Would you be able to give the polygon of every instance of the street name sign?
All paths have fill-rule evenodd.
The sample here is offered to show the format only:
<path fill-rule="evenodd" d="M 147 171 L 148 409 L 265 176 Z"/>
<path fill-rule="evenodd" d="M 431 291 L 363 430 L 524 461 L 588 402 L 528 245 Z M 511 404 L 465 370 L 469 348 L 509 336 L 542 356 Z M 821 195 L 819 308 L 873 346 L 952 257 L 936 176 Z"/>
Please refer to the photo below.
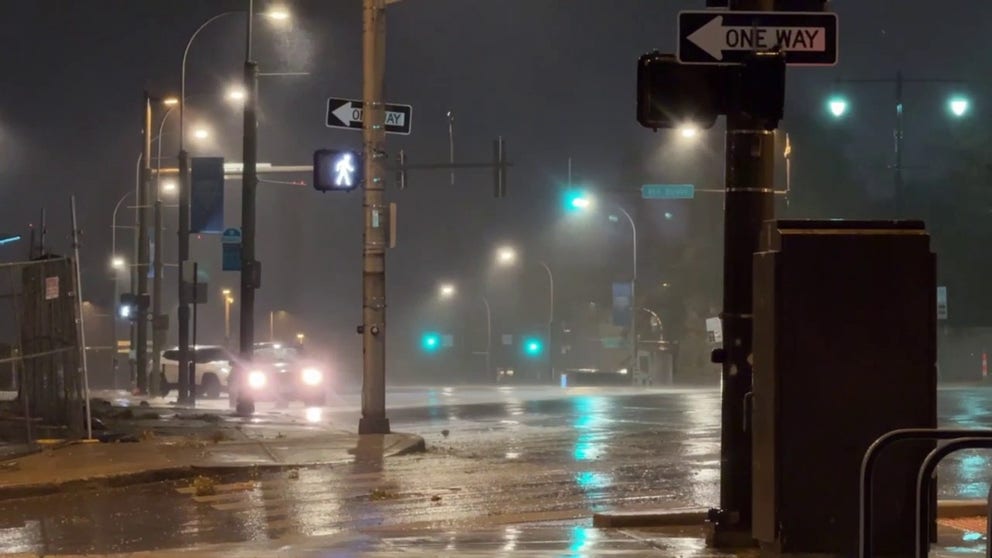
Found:
<path fill-rule="evenodd" d="M 223 231 L 221 238 L 222 244 L 240 244 L 242 241 L 242 234 L 240 229 L 236 228 L 228 228 Z"/>
<path fill-rule="evenodd" d="M 363 129 L 363 104 L 362 100 L 330 97 L 327 106 L 326 127 L 359 130 Z M 410 135 L 412 128 L 412 113 L 414 108 L 410 105 L 392 104 L 386 103 L 385 128 L 387 133 L 403 135 Z"/>
<path fill-rule="evenodd" d="M 690 184 L 650 184 L 641 186 L 642 199 L 694 199 L 694 185 Z"/>
<path fill-rule="evenodd" d="M 681 11 L 678 18 L 678 61 L 684 64 L 738 64 L 744 62 L 752 52 L 773 50 L 777 47 L 784 51 L 787 65 L 824 66 L 836 65 L 838 58 L 838 20 L 836 14 L 827 12 L 757 12 L 708 10 L 704 11 Z"/>
<path fill-rule="evenodd" d="M 222 271 L 241 271 L 242 247 L 242 233 L 240 229 L 236 228 L 229 228 L 224 230 L 221 237 L 222 253 Z"/>

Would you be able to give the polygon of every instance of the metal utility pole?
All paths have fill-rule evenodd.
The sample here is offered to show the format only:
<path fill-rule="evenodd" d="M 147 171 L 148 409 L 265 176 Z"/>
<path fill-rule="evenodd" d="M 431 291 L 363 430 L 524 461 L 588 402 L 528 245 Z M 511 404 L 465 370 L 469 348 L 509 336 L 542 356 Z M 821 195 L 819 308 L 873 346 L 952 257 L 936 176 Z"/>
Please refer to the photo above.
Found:
<path fill-rule="evenodd" d="M 147 351 L 148 329 L 147 309 L 142 301 L 147 300 L 148 288 L 149 241 L 148 236 L 148 193 L 151 181 L 151 161 L 152 115 L 151 97 L 145 91 L 144 98 L 145 103 L 144 112 L 143 135 L 144 140 L 142 174 L 137 200 L 138 209 L 137 260 L 134 265 L 137 276 L 137 293 L 139 302 L 137 308 L 135 349 L 136 371 L 136 387 L 139 393 L 148 394 L 148 380 Z"/>
<path fill-rule="evenodd" d="M 364 123 L 363 130 L 365 179 L 363 203 L 364 224 L 362 264 L 363 276 L 363 321 L 360 329 L 363 337 L 363 370 L 362 415 L 359 425 L 359 434 L 384 434 L 390 431 L 389 421 L 385 412 L 385 336 L 386 332 L 385 267 L 386 232 L 388 209 L 384 203 L 384 182 L 386 174 L 383 87 L 385 68 L 386 0 L 363 0 L 363 81 Z"/>
<path fill-rule="evenodd" d="M 183 64 L 180 99 L 179 136 L 180 147 L 178 157 L 179 174 L 178 213 L 178 257 L 180 268 L 178 284 L 178 339 L 179 343 L 178 378 L 178 404 L 186 404 L 190 392 L 187 372 L 190 361 L 190 333 L 189 329 L 190 313 L 188 294 L 185 282 L 185 270 L 189 262 L 190 208 L 190 173 L 188 152 L 184 148 L 185 73 L 185 64 Z"/>
<path fill-rule="evenodd" d="M 720 491 L 720 508 L 716 514 L 714 540 L 717 546 L 752 545 L 752 433 L 747 402 L 750 396 L 752 384 L 753 293 L 753 254 L 758 250 L 761 225 L 774 217 L 774 160 L 775 140 L 774 131 L 767 129 L 766 122 L 749 116 L 739 109 L 728 112 L 725 146 L 725 238 L 723 303 L 722 400 Z M 773 11 L 774 0 L 739 0 L 731 3 L 731 10 Z"/>
<path fill-rule="evenodd" d="M 632 232 L 632 268 L 631 291 L 631 317 L 630 330 L 632 347 L 630 371 L 631 379 L 633 379 L 634 374 L 638 369 L 638 351 L 636 299 L 636 284 L 638 277 L 638 266 L 637 233 L 636 225 L 632 215 L 623 207 L 617 204 L 617 207 L 629 222 Z"/>
<path fill-rule="evenodd" d="M 79 243 L 80 233 L 77 220 L 75 195 L 70 197 L 71 212 L 72 246 L 74 252 L 73 273 L 76 312 L 77 342 L 80 349 L 80 368 L 83 384 L 84 406 L 87 434 L 87 439 L 92 439 L 92 420 L 88 371 L 88 364 L 86 347 L 85 326 L 83 311 L 82 285 L 80 271 L 81 266 L 80 261 Z"/>
<path fill-rule="evenodd" d="M 240 314 L 239 349 L 242 365 L 250 363 L 253 357 L 254 333 L 254 313 L 255 291 L 260 285 L 261 266 L 255 260 L 255 244 L 257 169 L 257 116 L 258 94 L 258 68 L 256 62 L 252 61 L 253 1 L 249 0 L 248 10 L 244 72 L 244 88 L 246 96 L 244 106 L 243 133 L 242 210 L 242 249 L 240 279 Z M 254 403 L 248 390 L 237 389 L 236 409 L 239 414 L 246 415 L 254 412 Z M 239 381 L 245 381 L 247 371 L 243 369 L 238 372 Z"/>
<path fill-rule="evenodd" d="M 161 393 L 160 377 L 161 367 L 161 357 L 166 333 L 164 316 L 162 314 L 162 276 L 163 272 L 162 249 L 162 204 L 158 180 L 156 177 L 153 226 L 154 227 L 153 264 L 152 311 L 153 320 L 152 343 L 153 348 L 151 374 L 149 383 L 151 394 L 156 396 Z"/>
<path fill-rule="evenodd" d="M 897 72 L 895 83 L 896 105 L 896 126 L 894 132 L 894 183 L 897 211 L 897 216 L 902 216 L 904 211 L 904 199 L 903 166 L 902 162 L 903 154 L 903 116 L 904 112 L 903 101 L 903 76 L 901 70 Z"/>
<path fill-rule="evenodd" d="M 905 78 L 901 70 L 898 70 L 894 78 L 862 79 L 838 79 L 837 83 L 846 83 L 869 84 L 877 83 L 894 85 L 896 118 L 893 133 L 894 148 L 892 170 L 893 168 L 894 194 L 897 216 L 903 216 L 905 209 L 905 196 L 903 155 L 904 129 L 904 90 L 906 84 L 934 83 L 941 84 L 963 84 L 962 80 L 939 78 Z"/>

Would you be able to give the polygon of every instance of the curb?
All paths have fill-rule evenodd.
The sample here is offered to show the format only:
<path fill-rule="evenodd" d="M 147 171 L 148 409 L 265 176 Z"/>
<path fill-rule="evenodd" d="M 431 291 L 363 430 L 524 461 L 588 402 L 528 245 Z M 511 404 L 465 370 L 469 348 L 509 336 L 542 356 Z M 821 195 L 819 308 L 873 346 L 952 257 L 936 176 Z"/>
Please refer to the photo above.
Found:
<path fill-rule="evenodd" d="M 593 514 L 593 527 L 602 528 L 664 527 L 669 526 L 693 526 L 702 525 L 706 522 L 708 515 L 708 510 L 704 508 L 685 508 L 681 509 L 626 511 L 610 511 Z"/>
<path fill-rule="evenodd" d="M 970 500 L 939 500 L 937 506 L 937 517 L 943 519 L 953 519 L 969 517 L 986 516 L 988 513 L 988 501 L 980 499 L 972 499 Z"/>
<path fill-rule="evenodd" d="M 220 465 L 216 464 L 188 465 L 150 469 L 118 474 L 102 475 L 60 482 L 53 482 L 4 486 L 0 485 L 0 501 L 68 493 L 89 491 L 107 488 L 114 488 L 168 481 L 188 480 L 201 475 L 236 476 L 241 474 L 250 475 L 257 472 L 278 472 L 326 467 L 341 464 L 342 460 L 324 462 L 294 463 L 263 463 Z M 409 439 L 390 448 L 383 454 L 384 458 L 423 452 L 426 451 L 426 442 L 420 435 L 400 434 Z"/>
<path fill-rule="evenodd" d="M 681 509 L 640 510 L 636 511 L 609 511 L 593 514 L 593 527 L 602 528 L 630 528 L 651 527 L 698 526 L 707 523 L 708 511 L 704 508 L 685 508 Z M 939 500 L 937 506 L 937 519 L 953 519 L 971 517 L 985 517 L 988 513 L 988 502 L 980 499 L 970 500 Z"/>

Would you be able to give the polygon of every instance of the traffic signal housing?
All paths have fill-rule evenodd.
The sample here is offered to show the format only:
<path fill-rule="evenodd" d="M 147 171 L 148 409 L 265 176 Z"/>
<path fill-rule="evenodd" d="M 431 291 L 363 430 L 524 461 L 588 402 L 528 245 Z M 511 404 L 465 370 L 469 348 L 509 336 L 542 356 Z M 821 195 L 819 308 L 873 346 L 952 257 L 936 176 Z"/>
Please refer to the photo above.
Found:
<path fill-rule="evenodd" d="M 638 61 L 637 78 L 637 120 L 644 127 L 655 129 L 678 128 L 689 125 L 708 130 L 714 125 L 718 116 L 724 112 L 722 95 L 721 70 L 719 66 L 701 65 L 684 65 L 679 63 L 674 55 L 654 52 L 641 56 Z"/>
<path fill-rule="evenodd" d="M 355 150 L 341 149 L 322 149 L 314 152 L 314 168 L 313 185 L 314 189 L 322 192 L 335 191 L 351 191 L 362 185 L 364 181 L 364 161 L 361 153 Z"/>
<path fill-rule="evenodd" d="M 132 321 L 137 321 L 149 307 L 149 295 L 136 295 L 132 293 L 122 293 L 120 297 L 118 309 L 118 316 L 122 319 Z"/>

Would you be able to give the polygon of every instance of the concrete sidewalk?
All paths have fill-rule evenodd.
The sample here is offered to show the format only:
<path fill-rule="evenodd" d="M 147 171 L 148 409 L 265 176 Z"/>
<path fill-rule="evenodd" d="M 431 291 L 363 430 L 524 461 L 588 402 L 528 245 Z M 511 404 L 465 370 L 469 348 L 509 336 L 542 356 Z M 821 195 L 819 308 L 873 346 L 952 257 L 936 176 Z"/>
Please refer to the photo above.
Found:
<path fill-rule="evenodd" d="M 354 461 L 354 459 L 387 457 L 425 450 L 424 440 L 419 436 L 408 434 L 362 436 L 344 431 L 268 433 L 272 436 L 261 436 L 246 426 L 241 428 L 210 430 L 203 436 L 186 436 L 150 437 L 137 443 L 116 443 L 80 442 L 42 451 L 0 463 L 0 499 L 5 499 L 44 495 L 63 491 L 125 485 L 192 477 L 197 475 L 234 473 L 243 470 L 257 471 L 307 467 Z M 250 432 L 240 439 L 230 440 L 229 430 Z"/>

